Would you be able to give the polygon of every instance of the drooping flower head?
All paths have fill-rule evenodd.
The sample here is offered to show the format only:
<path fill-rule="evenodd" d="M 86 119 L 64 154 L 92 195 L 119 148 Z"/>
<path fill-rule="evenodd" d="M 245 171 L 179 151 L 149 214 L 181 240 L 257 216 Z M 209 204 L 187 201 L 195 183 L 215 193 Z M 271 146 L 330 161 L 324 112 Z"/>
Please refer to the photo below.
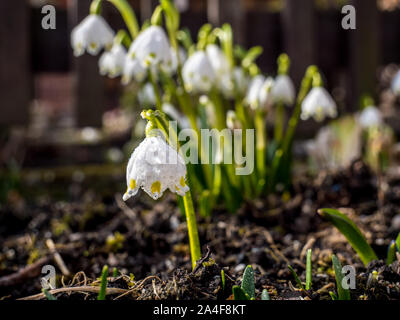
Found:
<path fill-rule="evenodd" d="M 295 98 L 295 88 L 293 83 L 291 79 L 288 75 L 284 74 L 282 75 L 278 75 L 275 80 L 274 84 L 271 91 L 272 98 L 275 104 L 276 103 L 282 103 L 289 106 L 294 104 Z"/>
<path fill-rule="evenodd" d="M 359 117 L 359 121 L 360 125 L 364 128 L 378 127 L 379 126 L 383 123 L 383 119 L 382 114 L 380 110 L 374 106 L 367 106 L 361 113 Z"/>
<path fill-rule="evenodd" d="M 272 95 L 272 91 L 274 87 L 275 82 L 273 78 L 272 77 L 268 77 L 264 82 L 260 88 L 259 97 L 260 106 L 266 107 L 269 106 L 274 103 L 274 101 Z"/>
<path fill-rule="evenodd" d="M 137 194 L 140 188 L 141 188 L 151 197 L 155 200 L 159 199 L 167 189 L 183 197 L 189 188 L 185 181 L 186 173 L 186 165 L 181 155 L 165 141 L 161 134 L 156 135 L 148 135 L 144 140 L 134 151 L 128 163 L 126 176 L 127 180 L 127 190 L 122 199 L 125 201 Z"/>
<path fill-rule="evenodd" d="M 140 62 L 136 59 L 132 59 L 127 55 L 126 54 L 124 65 L 122 80 L 122 83 L 126 85 L 127 84 L 133 80 L 137 81 L 139 83 L 143 82 L 147 75 L 146 69 L 141 66 Z"/>
<path fill-rule="evenodd" d="M 204 51 L 197 51 L 192 55 L 188 58 L 183 67 L 182 71 L 183 77 L 185 84 L 186 89 L 190 92 L 203 93 L 210 91 L 216 80 L 216 76 L 213 68 L 209 59 L 207 55 Z"/>
<path fill-rule="evenodd" d="M 128 54 L 131 59 L 137 59 L 141 64 L 145 68 L 159 67 L 164 68 L 171 67 L 172 63 L 172 59 L 171 54 L 170 45 L 165 32 L 161 27 L 157 26 L 150 26 L 139 34 L 132 44 L 129 50 Z"/>
<path fill-rule="evenodd" d="M 126 56 L 126 51 L 122 44 L 114 44 L 111 50 L 104 52 L 101 56 L 99 60 L 99 67 L 101 75 L 107 75 L 112 78 L 114 78 L 121 75 L 124 69 L 125 60 Z"/>
<path fill-rule="evenodd" d="M 330 117 L 335 118 L 337 115 L 337 107 L 335 102 L 328 92 L 322 87 L 318 86 L 311 89 L 311 90 L 304 100 L 301 107 L 302 108 L 301 117 L 302 120 L 308 120 L 311 116 L 318 122 L 323 121 L 326 117 Z"/>
<path fill-rule="evenodd" d="M 113 43 L 114 33 L 107 23 L 100 15 L 94 14 L 90 14 L 79 24 L 72 30 L 71 37 L 71 43 L 75 56 L 80 56 L 84 54 L 85 50 L 89 53 L 93 55 L 97 55 L 101 50 L 103 48 L 110 49 Z"/>
<path fill-rule="evenodd" d="M 265 77 L 261 75 L 257 75 L 252 79 L 248 88 L 247 94 L 245 100 L 248 105 L 254 110 L 260 107 L 260 102 L 259 97 L 260 99 L 260 91 L 265 81 Z"/>

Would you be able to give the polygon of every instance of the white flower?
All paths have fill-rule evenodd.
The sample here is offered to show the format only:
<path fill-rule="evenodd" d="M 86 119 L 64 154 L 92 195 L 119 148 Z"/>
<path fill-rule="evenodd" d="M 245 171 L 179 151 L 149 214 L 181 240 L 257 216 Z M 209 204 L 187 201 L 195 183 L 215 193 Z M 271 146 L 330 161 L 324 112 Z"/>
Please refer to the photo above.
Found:
<path fill-rule="evenodd" d="M 186 166 L 184 161 L 177 151 L 167 144 L 161 136 L 150 136 L 145 139 L 134 151 L 128 163 L 126 176 L 127 180 L 127 190 L 123 197 L 124 201 L 137 194 L 141 187 L 150 197 L 156 200 L 162 196 L 167 189 L 178 194 L 178 195 L 183 196 L 190 190 L 185 180 L 186 174 Z"/>
<path fill-rule="evenodd" d="M 226 121 L 227 127 L 232 130 L 237 129 L 241 129 L 242 127 L 242 126 L 239 120 L 235 111 L 231 110 L 229 110 L 228 112 L 227 110 Z"/>
<path fill-rule="evenodd" d="M 175 73 L 176 73 L 178 66 L 178 60 L 176 50 L 172 47 L 170 48 L 171 52 L 171 64 L 169 67 L 168 65 L 164 67 L 165 72 L 170 75 L 172 75 Z M 179 59 L 182 66 L 185 62 L 187 58 L 187 56 L 186 51 L 182 48 L 180 46 L 178 51 L 179 53 Z"/>
<path fill-rule="evenodd" d="M 190 128 L 190 123 L 187 117 L 181 114 L 172 104 L 168 103 L 163 103 L 162 107 L 162 111 L 167 115 L 173 120 L 177 122 L 181 129 L 185 129 Z"/>
<path fill-rule="evenodd" d="M 146 77 L 147 73 L 146 69 L 142 67 L 140 63 L 137 59 L 133 59 L 127 55 L 126 55 L 123 72 L 122 83 L 126 85 L 127 84 L 133 79 L 138 82 L 143 82 Z"/>
<path fill-rule="evenodd" d="M 295 89 L 294 85 L 292 81 L 288 75 L 278 75 L 276 79 L 275 78 L 275 83 L 273 87 L 271 92 L 274 103 L 282 103 L 286 105 L 293 105 L 293 104 L 295 100 Z"/>
<path fill-rule="evenodd" d="M 206 47 L 206 52 L 213 68 L 216 75 L 218 76 L 222 76 L 228 73 L 230 73 L 230 65 L 228 60 L 226 56 L 223 52 L 218 46 L 214 44 L 211 44 Z"/>
<path fill-rule="evenodd" d="M 367 106 L 361 113 L 359 118 L 359 122 L 362 127 L 365 128 L 375 127 L 381 125 L 383 122 L 383 118 L 380 110 L 377 108 L 373 106 Z"/>
<path fill-rule="evenodd" d="M 147 83 L 139 90 L 138 95 L 138 99 L 140 104 L 145 106 L 149 106 L 150 107 L 155 105 L 156 103 L 156 97 L 153 86 L 151 83 Z"/>
<path fill-rule="evenodd" d="M 247 95 L 245 99 L 246 103 L 254 110 L 260 107 L 260 99 L 259 101 L 260 96 L 260 92 L 263 85 L 265 81 L 265 77 L 261 75 L 257 75 L 251 80 L 247 93 Z"/>
<path fill-rule="evenodd" d="M 242 94 L 243 94 L 247 91 L 249 84 L 249 79 L 246 75 L 242 67 L 235 67 L 232 73 L 233 75 L 234 84 L 235 84 L 237 90 Z"/>
<path fill-rule="evenodd" d="M 99 15 L 94 14 L 90 14 L 79 24 L 72 30 L 71 35 L 71 44 L 73 48 L 75 56 L 79 56 L 83 54 L 87 49 L 87 52 L 93 55 L 97 55 L 102 48 L 109 48 L 112 46 L 114 35 L 113 31 L 104 19 Z"/>
<path fill-rule="evenodd" d="M 113 45 L 112 49 L 103 53 L 100 58 L 99 61 L 100 75 L 109 75 L 112 79 L 122 74 L 124 67 L 126 55 L 126 51 L 124 47 L 120 44 L 118 45 Z"/>
<path fill-rule="evenodd" d="M 210 61 L 208 57 L 204 51 L 198 51 L 191 55 L 185 63 L 182 71 L 186 89 L 190 92 L 203 93 L 210 91 L 215 82 L 216 78 L 213 68 Z"/>
<path fill-rule="evenodd" d="M 171 67 L 172 63 L 172 59 L 170 47 L 165 31 L 161 27 L 157 26 L 150 26 L 139 34 L 132 44 L 129 50 L 129 56 L 133 59 L 138 59 L 142 66 L 146 68 L 158 66 L 165 68 Z"/>
<path fill-rule="evenodd" d="M 261 106 L 267 106 L 271 105 L 274 101 L 273 102 L 272 92 L 275 82 L 273 78 L 272 77 L 268 77 L 261 86 L 259 94 L 259 101 Z"/>
<path fill-rule="evenodd" d="M 335 102 L 328 92 L 322 87 L 313 87 L 304 100 L 302 104 L 301 120 L 307 120 L 312 116 L 316 121 L 320 122 L 324 120 L 328 116 L 333 118 L 337 116 L 337 107 Z"/>
<path fill-rule="evenodd" d="M 400 95 L 400 71 L 398 71 L 392 80 L 391 87 L 392 90 L 396 95 Z"/>

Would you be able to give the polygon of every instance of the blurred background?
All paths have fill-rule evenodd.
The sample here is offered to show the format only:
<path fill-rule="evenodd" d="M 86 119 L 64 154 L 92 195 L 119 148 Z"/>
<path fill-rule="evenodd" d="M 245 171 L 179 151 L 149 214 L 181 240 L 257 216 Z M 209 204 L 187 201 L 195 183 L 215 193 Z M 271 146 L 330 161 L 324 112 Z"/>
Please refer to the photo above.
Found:
<path fill-rule="evenodd" d="M 70 30 L 89 13 L 90 0 L 15 0 L 0 2 L 0 155 L 1 173 L 12 164 L 20 168 L 52 168 L 110 163 L 110 170 L 123 174 L 125 158 L 122 150 L 125 145 L 126 153 L 133 151 L 126 144 L 130 139 L 137 120 L 133 112 L 126 112 L 133 103 L 128 91 L 121 86 L 119 79 L 108 79 L 98 74 L 98 58 L 87 55 L 79 58 L 73 58 L 70 43 Z M 365 93 L 373 95 L 383 111 L 388 122 L 399 132 L 400 126 L 395 105 L 395 97 L 387 92 L 400 59 L 400 0 L 174 0 L 182 15 L 181 25 L 187 27 L 195 38 L 200 27 L 208 21 L 217 26 L 227 22 L 232 23 L 236 43 L 246 47 L 261 45 L 265 51 L 258 61 L 263 73 L 276 73 L 276 59 L 281 52 L 287 52 L 292 59 L 291 75 L 298 86 L 308 64 L 317 64 L 326 78 L 326 84 L 337 101 L 342 114 L 359 109 L 359 97 Z M 150 18 L 153 10 L 158 5 L 158 0 L 130 0 L 140 21 Z M 357 12 L 357 30 L 344 30 L 341 26 L 343 15 L 340 9 L 346 4 L 354 5 Z M 41 9 L 46 3 L 56 7 L 56 30 L 44 30 L 41 26 L 43 15 Z M 115 30 L 123 27 L 123 22 L 115 8 L 105 2 L 103 14 Z M 311 121 L 301 124 L 299 138 L 311 138 L 318 129 L 318 125 Z M 55 171 L 46 169 L 39 175 L 51 180 Z M 85 174 L 98 174 L 98 167 L 85 168 Z M 78 181 L 83 176 L 72 169 Z M 100 171 L 109 170 L 103 165 Z"/>

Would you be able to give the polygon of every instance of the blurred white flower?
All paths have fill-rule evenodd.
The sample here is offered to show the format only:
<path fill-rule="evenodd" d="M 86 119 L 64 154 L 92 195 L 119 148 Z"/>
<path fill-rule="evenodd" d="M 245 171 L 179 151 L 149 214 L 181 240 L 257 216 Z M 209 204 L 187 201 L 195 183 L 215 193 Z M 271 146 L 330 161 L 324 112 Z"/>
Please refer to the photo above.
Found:
<path fill-rule="evenodd" d="M 383 123 L 383 119 L 382 114 L 380 110 L 374 106 L 367 106 L 361 113 L 359 117 L 359 121 L 360 125 L 364 128 L 367 128 L 379 126 Z"/>
<path fill-rule="evenodd" d="M 254 110 L 260 107 L 260 96 L 261 88 L 262 88 L 265 81 L 265 77 L 261 75 L 257 75 L 252 79 L 248 88 L 247 94 L 245 100 L 248 105 Z"/>
<path fill-rule="evenodd" d="M 241 129 L 242 127 L 241 123 L 238 118 L 236 112 L 232 110 L 230 110 L 227 112 L 226 121 L 227 127 L 232 130 L 237 129 Z"/>
<path fill-rule="evenodd" d="M 182 196 L 190 190 L 185 180 L 186 174 L 186 166 L 184 161 L 177 151 L 167 144 L 161 136 L 150 136 L 145 139 L 134 151 L 128 163 L 126 176 L 127 180 L 127 190 L 123 197 L 124 201 L 137 194 L 141 187 L 150 197 L 156 200 L 162 196 L 167 189 Z"/>
<path fill-rule="evenodd" d="M 330 117 L 335 118 L 337 115 L 337 107 L 335 102 L 325 88 L 321 87 L 313 87 L 304 100 L 301 107 L 302 108 L 301 119 L 304 120 L 308 120 L 311 116 L 318 122 L 323 121 L 326 117 Z"/>
<path fill-rule="evenodd" d="M 146 70 L 137 59 L 133 59 L 128 56 L 130 55 L 126 55 L 125 60 L 123 71 L 122 82 L 125 85 L 132 81 L 133 79 L 139 83 L 144 81 L 145 77 L 146 79 L 147 72 Z"/>
<path fill-rule="evenodd" d="M 282 103 L 289 106 L 294 104 L 295 98 L 295 88 L 293 83 L 291 79 L 288 75 L 278 75 L 275 80 L 275 82 L 271 92 L 274 103 Z"/>
<path fill-rule="evenodd" d="M 242 67 L 235 67 L 233 71 L 233 77 L 234 83 L 236 87 L 236 90 L 238 90 L 240 94 L 244 94 L 247 90 L 249 85 L 249 79 L 246 75 Z"/>
<path fill-rule="evenodd" d="M 101 75 L 107 75 L 112 78 L 114 78 L 121 75 L 123 71 L 125 62 L 126 55 L 126 51 L 122 44 L 117 44 L 119 45 L 114 44 L 110 51 L 107 51 L 102 54 L 99 60 L 99 67 Z"/>
<path fill-rule="evenodd" d="M 186 89 L 190 92 L 203 93 L 210 91 L 215 82 L 216 78 L 213 68 L 209 59 L 207 55 L 204 51 L 197 51 L 192 55 L 188 58 L 183 67 L 182 71 Z"/>
<path fill-rule="evenodd" d="M 176 50 L 172 47 L 170 48 L 171 52 L 171 65 L 169 66 L 164 67 L 165 72 L 170 75 L 172 75 L 176 73 L 178 66 L 178 60 Z M 178 51 L 179 53 L 179 59 L 182 66 L 185 62 L 187 58 L 187 56 L 186 51 L 182 48 L 180 46 Z"/>
<path fill-rule="evenodd" d="M 171 54 L 170 45 L 165 32 L 161 27 L 157 26 L 150 26 L 139 34 L 132 44 L 129 50 L 129 56 L 133 59 L 137 59 L 142 65 L 145 68 L 153 67 L 170 68 L 172 64 L 172 58 Z"/>
<path fill-rule="evenodd" d="M 95 14 L 90 14 L 84 19 L 72 30 L 71 35 L 71 43 L 75 56 L 80 56 L 84 54 L 85 50 L 89 53 L 93 55 L 97 55 L 102 48 L 110 49 L 113 43 L 114 33 L 113 31 L 104 19 L 104 18 L 99 15 Z"/>
<path fill-rule="evenodd" d="M 173 120 L 177 122 L 181 129 L 185 129 L 190 128 L 190 123 L 187 117 L 183 115 L 170 103 L 163 103 L 162 107 L 162 111 L 167 115 Z"/>
<path fill-rule="evenodd" d="M 394 94 L 399 95 L 400 95 L 400 71 L 398 71 L 392 80 L 391 87 L 392 90 Z"/>
<path fill-rule="evenodd" d="M 138 99 L 140 104 L 144 106 L 152 107 L 153 106 L 156 104 L 156 97 L 153 86 L 151 83 L 147 83 L 139 90 L 138 95 Z"/>
<path fill-rule="evenodd" d="M 230 73 L 230 65 L 228 60 L 226 56 L 222 50 L 216 45 L 215 44 L 211 44 L 206 47 L 206 52 L 213 68 L 216 75 L 219 76 L 226 75 L 224 74 Z"/>
<path fill-rule="evenodd" d="M 263 106 L 268 106 L 272 104 L 273 104 L 274 101 L 272 95 L 272 91 L 274 87 L 275 82 L 273 78 L 272 77 L 268 77 L 264 82 L 261 87 L 260 89 L 259 96 L 260 105 Z"/>

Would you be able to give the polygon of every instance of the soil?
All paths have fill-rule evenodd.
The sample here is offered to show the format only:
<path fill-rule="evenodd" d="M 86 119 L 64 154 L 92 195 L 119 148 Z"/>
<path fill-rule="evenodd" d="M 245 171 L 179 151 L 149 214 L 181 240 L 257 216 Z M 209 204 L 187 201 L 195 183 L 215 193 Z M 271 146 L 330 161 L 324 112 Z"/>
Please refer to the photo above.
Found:
<path fill-rule="evenodd" d="M 106 299 L 208 299 L 219 300 L 232 299 L 232 286 L 239 283 L 246 265 L 251 264 L 255 270 L 257 299 L 260 299 L 262 289 L 267 289 L 272 300 L 330 300 L 329 291 L 337 291 L 330 256 L 335 253 L 343 265 L 353 265 L 357 273 L 356 289 L 351 291 L 351 299 L 400 299 L 400 257 L 390 266 L 385 265 L 386 254 L 389 243 L 396 237 L 400 229 L 400 179 L 392 173 L 378 180 L 362 162 L 357 161 L 348 169 L 338 173 L 320 172 L 316 178 L 303 175 L 295 180 L 291 196 L 272 196 L 244 205 L 235 216 L 217 208 L 211 217 L 199 217 L 199 233 L 205 257 L 195 272 L 191 272 L 191 267 L 186 224 L 172 194 L 155 203 L 144 194 L 124 204 L 114 190 L 124 190 L 124 176 L 89 179 L 72 179 L 52 177 L 51 182 L 29 182 L 18 192 L 10 192 L 6 204 L 0 206 L 0 299 L 42 299 L 40 278 L 42 265 L 54 265 L 57 273 L 57 289 L 51 291 L 58 300 L 93 300 L 97 298 L 101 269 L 107 264 L 111 270 L 108 283 L 109 293 Z M 366 268 L 341 233 L 318 216 L 317 210 L 324 207 L 340 208 L 358 225 L 381 260 L 371 262 Z M 312 289 L 307 292 L 299 290 L 288 268 L 289 263 L 304 282 L 306 253 L 308 248 L 312 248 Z M 227 276 L 224 288 L 221 279 L 222 268 Z M 118 273 L 111 272 L 115 267 Z"/>

